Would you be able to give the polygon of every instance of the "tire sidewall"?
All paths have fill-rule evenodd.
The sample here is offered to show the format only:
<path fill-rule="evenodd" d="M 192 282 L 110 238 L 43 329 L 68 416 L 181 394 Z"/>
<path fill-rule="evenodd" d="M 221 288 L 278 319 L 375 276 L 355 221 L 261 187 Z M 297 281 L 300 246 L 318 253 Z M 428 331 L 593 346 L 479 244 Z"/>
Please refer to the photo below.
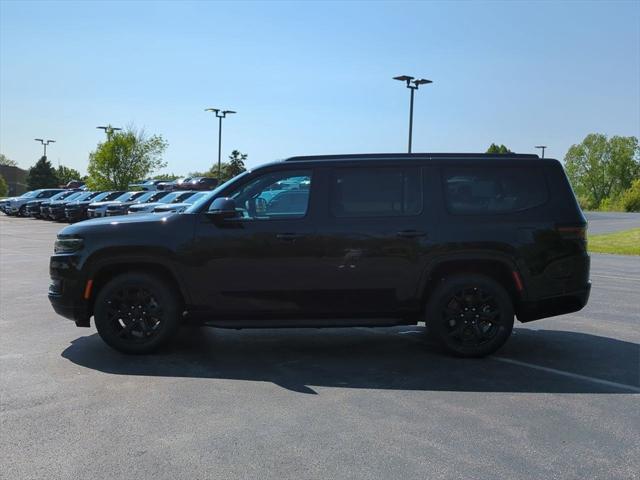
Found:
<path fill-rule="evenodd" d="M 426 311 L 427 315 L 426 322 L 439 344 L 443 346 L 448 352 L 460 357 L 482 357 L 495 352 L 507 341 L 512 332 L 514 320 L 514 311 L 511 299 L 507 291 L 496 281 L 486 276 L 474 274 L 457 275 L 446 278 L 441 282 L 431 296 Z M 477 287 L 491 293 L 496 299 L 500 312 L 500 326 L 497 335 L 489 342 L 480 346 L 471 347 L 458 344 L 447 335 L 446 326 L 441 314 L 445 304 L 455 292 L 466 287 Z"/>
<path fill-rule="evenodd" d="M 119 275 L 104 285 L 100 290 L 96 298 L 94 308 L 94 320 L 96 328 L 100 336 L 109 346 L 123 353 L 136 354 L 146 354 L 156 351 L 171 340 L 174 336 L 179 326 L 179 302 L 175 295 L 165 282 L 152 275 L 141 273 L 128 273 Z M 128 286 L 143 287 L 149 290 L 162 306 L 163 314 L 159 332 L 146 342 L 140 343 L 129 342 L 119 337 L 111 326 L 107 317 L 107 298 L 116 290 Z"/>

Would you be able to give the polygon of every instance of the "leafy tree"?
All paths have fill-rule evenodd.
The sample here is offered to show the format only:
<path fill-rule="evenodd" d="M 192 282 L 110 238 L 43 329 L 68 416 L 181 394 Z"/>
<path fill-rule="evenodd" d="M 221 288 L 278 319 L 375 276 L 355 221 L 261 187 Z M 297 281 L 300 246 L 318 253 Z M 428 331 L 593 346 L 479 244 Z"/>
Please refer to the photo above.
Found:
<path fill-rule="evenodd" d="M 153 172 L 167 165 L 162 159 L 162 155 L 168 145 L 161 135 L 148 136 L 144 131 L 130 127 L 123 131 L 113 133 L 107 141 L 99 143 L 95 151 L 90 154 L 88 169 L 89 176 L 87 183 L 90 188 L 110 190 L 126 190 L 129 184 L 147 177 Z"/>
<path fill-rule="evenodd" d="M 1 174 L 0 176 L 0 197 L 6 197 L 8 194 L 9 189 L 7 184 L 3 176 Z"/>
<path fill-rule="evenodd" d="M 172 173 L 170 174 L 165 173 L 163 174 L 158 174 L 152 177 L 155 180 L 172 181 L 181 177 L 178 175 L 176 175 Z"/>
<path fill-rule="evenodd" d="M 637 137 L 628 137 L 614 136 L 609 139 L 605 134 L 588 134 L 580 144 L 572 145 L 565 156 L 565 167 L 568 176 L 578 197 L 582 198 L 589 208 L 598 208 L 606 198 L 617 198 L 626 190 L 630 188 L 634 180 L 640 178 L 640 150 Z"/>
<path fill-rule="evenodd" d="M 56 171 L 48 160 L 46 156 L 42 156 L 34 166 L 29 169 L 27 177 L 27 184 L 30 189 L 50 188 L 54 188 L 58 186 L 58 179 L 56 175 Z"/>
<path fill-rule="evenodd" d="M 486 153 L 493 154 L 502 154 L 511 153 L 513 152 L 504 145 L 503 144 L 499 145 L 492 143 L 487 150 Z"/>
<path fill-rule="evenodd" d="M 59 185 L 64 185 L 73 180 L 81 180 L 82 176 L 78 170 L 61 165 L 56 169 L 56 177 L 57 175 Z"/>
<path fill-rule="evenodd" d="M 233 150 L 229 158 L 229 162 L 225 164 L 225 168 L 223 171 L 223 175 L 224 179 L 220 181 L 225 181 L 234 177 L 245 171 L 246 171 L 245 162 L 248 156 L 247 154 L 244 154 L 237 150 Z"/>
<path fill-rule="evenodd" d="M 635 180 L 634 180 L 632 185 L 629 189 L 625 191 L 621 198 L 621 203 L 624 210 L 628 212 L 640 212 L 640 178 Z"/>
<path fill-rule="evenodd" d="M 17 162 L 13 161 L 15 160 L 10 159 L 3 154 L 0 154 L 0 165 L 5 166 L 17 166 Z"/>
<path fill-rule="evenodd" d="M 238 150 L 233 150 L 230 156 L 228 162 L 221 162 L 221 176 L 220 183 L 225 182 L 243 172 L 246 171 L 245 162 L 248 156 L 247 154 L 243 154 Z M 200 176 L 217 178 L 218 174 L 217 163 L 207 171 L 201 172 L 194 171 L 189 173 L 189 176 L 194 177 Z"/>

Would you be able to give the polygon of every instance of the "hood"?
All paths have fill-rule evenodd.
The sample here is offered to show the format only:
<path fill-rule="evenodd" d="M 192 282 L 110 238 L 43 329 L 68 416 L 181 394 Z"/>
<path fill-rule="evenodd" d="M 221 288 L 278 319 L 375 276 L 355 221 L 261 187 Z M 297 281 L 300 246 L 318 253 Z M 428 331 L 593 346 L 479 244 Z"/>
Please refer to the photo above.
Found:
<path fill-rule="evenodd" d="M 173 203 L 171 204 L 163 204 L 157 205 L 162 207 L 162 209 L 167 211 L 171 211 L 183 208 L 189 207 L 193 204 L 187 203 Z"/>
<path fill-rule="evenodd" d="M 156 206 L 164 205 L 166 205 L 161 202 L 154 202 L 150 203 L 145 203 L 135 204 L 135 203 L 131 205 L 130 210 L 134 210 L 148 208 L 152 208 Z"/>
<path fill-rule="evenodd" d="M 92 207 L 99 207 L 113 205 L 123 203 L 119 201 L 101 201 L 99 202 L 90 202 L 89 206 Z"/>
<path fill-rule="evenodd" d="M 91 204 L 91 201 L 80 201 L 76 202 L 69 202 L 67 205 L 67 207 L 80 206 L 86 206 Z"/>
<path fill-rule="evenodd" d="M 169 224 L 174 223 L 172 219 L 175 215 L 162 215 L 144 214 L 146 215 L 130 216 L 106 217 L 86 220 L 66 227 L 58 233 L 62 235 L 82 235 L 95 233 L 101 235 L 111 232 L 116 232 L 138 227 L 148 229 L 155 227 L 162 229 L 169 227 Z"/>

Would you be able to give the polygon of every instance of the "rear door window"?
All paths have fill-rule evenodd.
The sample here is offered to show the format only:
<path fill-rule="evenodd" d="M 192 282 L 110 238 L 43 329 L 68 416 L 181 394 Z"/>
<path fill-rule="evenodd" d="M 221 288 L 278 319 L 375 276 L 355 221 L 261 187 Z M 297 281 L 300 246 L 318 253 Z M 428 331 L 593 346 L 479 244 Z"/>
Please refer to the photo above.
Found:
<path fill-rule="evenodd" d="M 421 172 L 418 167 L 407 167 L 339 168 L 334 171 L 331 182 L 330 207 L 332 215 L 336 217 L 374 217 L 415 216 L 420 214 L 422 210 L 422 187 Z"/>
<path fill-rule="evenodd" d="M 457 167 L 453 168 L 444 168 L 443 172 L 445 197 L 448 210 L 453 214 L 474 215 L 509 213 L 526 210 L 544 204 L 548 198 L 548 190 L 542 169 L 509 167 L 509 168 L 490 167 L 486 168 L 470 167 Z"/>

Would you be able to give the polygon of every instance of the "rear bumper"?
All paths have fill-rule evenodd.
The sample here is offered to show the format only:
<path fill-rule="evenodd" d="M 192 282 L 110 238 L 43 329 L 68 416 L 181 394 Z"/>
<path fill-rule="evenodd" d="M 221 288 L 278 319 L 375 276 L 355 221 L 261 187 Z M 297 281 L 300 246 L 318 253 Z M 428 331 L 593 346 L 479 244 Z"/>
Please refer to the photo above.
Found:
<path fill-rule="evenodd" d="M 559 296 L 548 297 L 532 301 L 525 301 L 520 303 L 517 307 L 517 317 L 519 321 L 523 323 L 545 318 L 571 313 L 581 310 L 587 304 L 590 294 L 591 284 L 589 281 L 584 288 L 573 292 L 563 294 Z"/>

